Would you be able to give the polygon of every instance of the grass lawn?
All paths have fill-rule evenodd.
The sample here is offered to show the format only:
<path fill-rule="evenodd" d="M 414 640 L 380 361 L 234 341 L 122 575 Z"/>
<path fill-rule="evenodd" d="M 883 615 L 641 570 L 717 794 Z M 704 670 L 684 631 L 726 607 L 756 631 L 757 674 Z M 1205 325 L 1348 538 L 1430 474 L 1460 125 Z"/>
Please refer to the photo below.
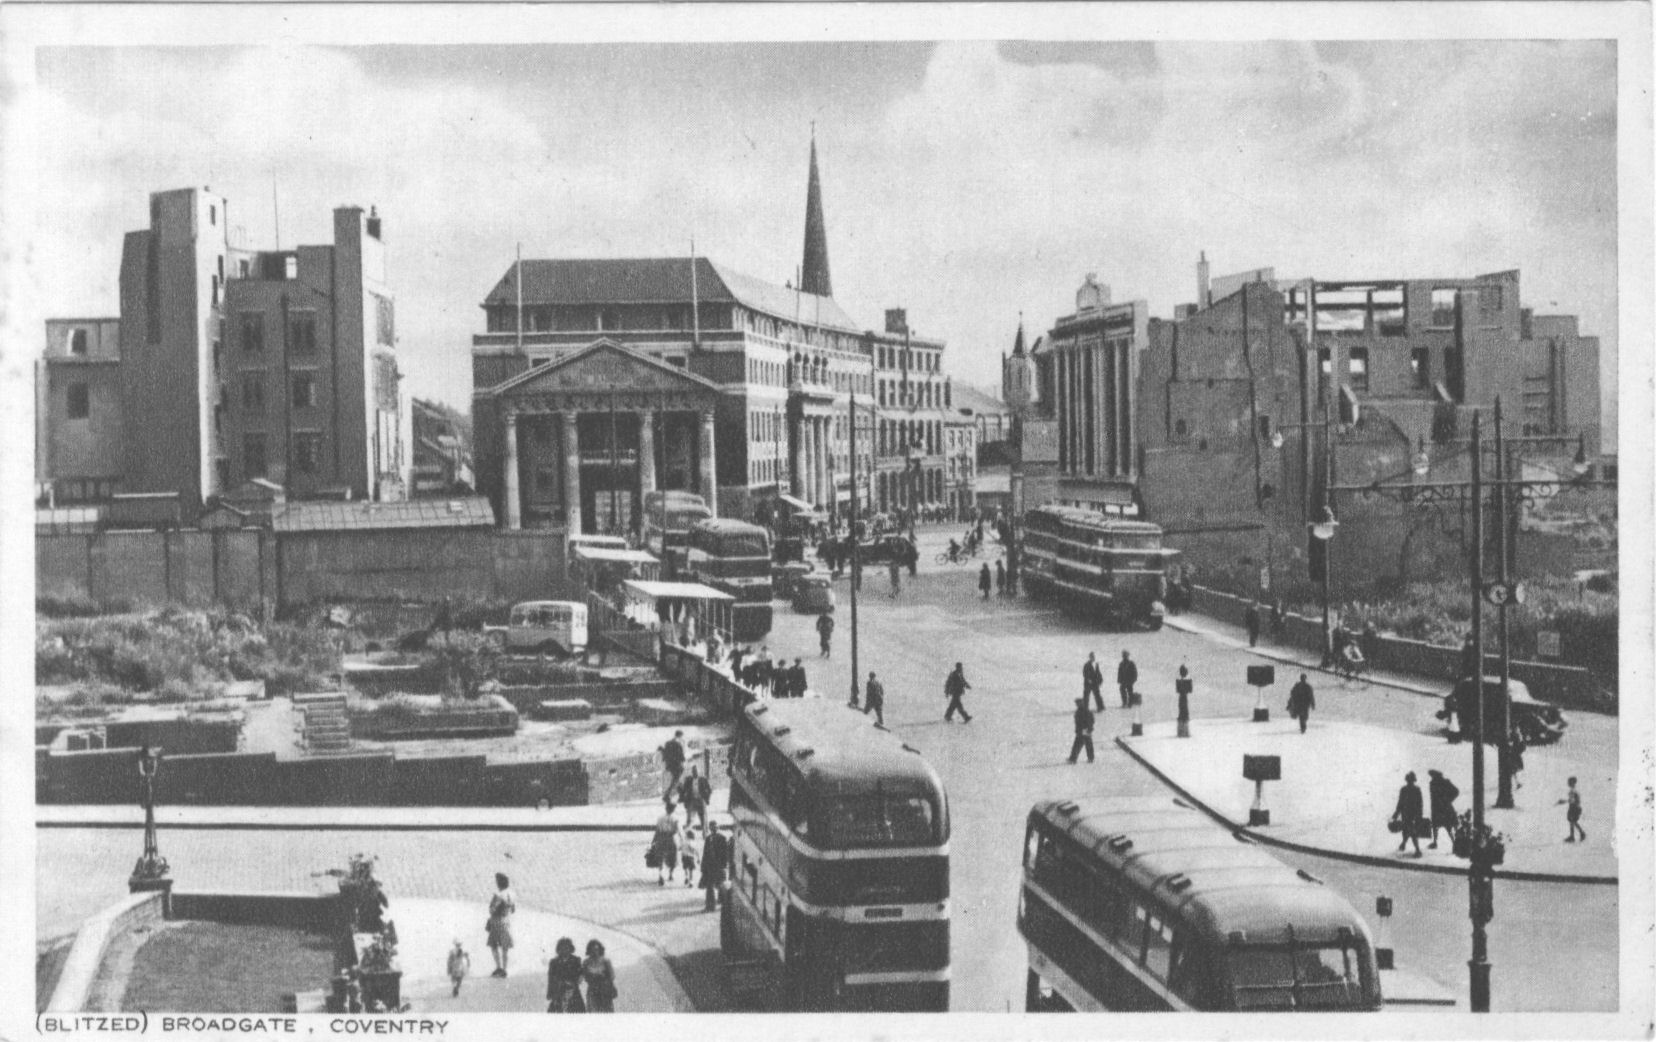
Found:
<path fill-rule="evenodd" d="M 334 969 L 333 949 L 326 938 L 303 930 L 278 927 L 229 925 L 200 921 L 168 926 L 155 932 L 138 950 L 122 1001 L 122 1009 L 182 1012 L 279 1013 L 282 994 L 324 988 Z"/>

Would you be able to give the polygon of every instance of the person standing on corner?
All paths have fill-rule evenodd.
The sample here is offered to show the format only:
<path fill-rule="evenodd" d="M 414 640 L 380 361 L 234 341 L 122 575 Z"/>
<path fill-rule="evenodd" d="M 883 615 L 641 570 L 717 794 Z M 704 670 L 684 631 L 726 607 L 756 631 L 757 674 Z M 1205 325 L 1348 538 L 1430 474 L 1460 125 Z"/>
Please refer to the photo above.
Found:
<path fill-rule="evenodd" d="M 1122 708 L 1131 708 L 1134 696 L 1134 689 L 1138 676 L 1136 664 L 1131 660 L 1129 651 L 1122 651 L 1122 658 L 1117 671 L 1117 680 Z"/>
<path fill-rule="evenodd" d="M 835 620 L 829 612 L 823 612 L 816 621 L 815 627 L 819 635 L 820 657 L 826 658 L 831 657 L 831 641 L 835 626 Z"/>
<path fill-rule="evenodd" d="M 1305 673 L 1301 673 L 1298 682 L 1291 688 L 1287 708 L 1288 714 L 1299 722 L 1300 733 L 1306 733 L 1310 712 L 1315 707 L 1314 692 Z"/>
<path fill-rule="evenodd" d="M 981 567 L 978 582 L 978 586 L 981 592 L 983 599 L 987 600 L 989 598 L 993 583 L 993 581 L 988 563 L 986 561 Z"/>
<path fill-rule="evenodd" d="M 954 713 L 959 712 L 964 723 L 970 723 L 972 719 L 961 702 L 965 692 L 972 688 L 964 676 L 963 663 L 957 662 L 953 670 L 948 676 L 945 683 L 945 693 L 949 699 L 944 718 L 946 722 L 951 721 Z"/>
<path fill-rule="evenodd" d="M 1417 775 L 1411 771 L 1406 774 L 1405 783 L 1400 790 L 1391 821 L 1400 823 L 1402 838 L 1397 853 L 1403 853 L 1409 843 L 1413 841 L 1415 858 L 1423 856 L 1419 843 L 1421 827 L 1424 823 L 1424 804 L 1422 792 L 1417 784 Z"/>
<path fill-rule="evenodd" d="M 888 571 L 890 586 L 888 597 L 895 598 L 901 593 L 901 567 L 897 553 L 893 550 L 893 554 L 888 564 Z"/>
<path fill-rule="evenodd" d="M 1074 727 L 1074 738 L 1068 760 L 1069 764 L 1076 764 L 1081 751 L 1085 749 L 1089 763 L 1093 763 L 1095 759 L 1093 740 L 1093 730 L 1096 718 L 1088 706 L 1088 699 L 1084 696 L 1076 700 L 1076 707 L 1073 715 Z"/>
<path fill-rule="evenodd" d="M 865 689 L 863 712 L 865 716 L 872 711 L 876 716 L 876 727 L 884 730 L 883 715 L 884 687 L 882 683 L 878 680 L 874 671 L 870 671 Z"/>
<path fill-rule="evenodd" d="M 511 930 L 511 917 L 515 911 L 515 896 L 511 889 L 509 879 L 505 874 L 495 873 L 497 892 L 491 897 L 486 928 L 487 944 L 494 958 L 495 966 L 491 976 L 497 978 L 508 977 L 509 950 L 513 947 L 513 938 Z"/>
<path fill-rule="evenodd" d="M 1101 690 L 1103 679 L 1102 671 L 1096 659 L 1096 652 L 1090 652 L 1082 670 L 1083 688 L 1082 701 L 1091 699 L 1097 711 L 1102 712 L 1105 708 L 1102 701 Z"/>
<path fill-rule="evenodd" d="M 997 595 L 1003 597 L 1007 595 L 1007 575 L 1004 563 L 1000 558 L 995 561 L 995 586 Z"/>
<path fill-rule="evenodd" d="M 1438 832 L 1440 828 L 1449 832 L 1453 839 L 1458 817 L 1453 803 L 1459 794 L 1458 788 L 1437 769 L 1428 770 L 1429 778 L 1427 790 L 1430 813 L 1431 840 L 1428 847 L 1438 849 Z"/>
<path fill-rule="evenodd" d="M 1257 646 L 1261 625 L 1261 618 L 1258 604 L 1250 599 L 1245 612 L 1244 621 L 1250 647 Z"/>

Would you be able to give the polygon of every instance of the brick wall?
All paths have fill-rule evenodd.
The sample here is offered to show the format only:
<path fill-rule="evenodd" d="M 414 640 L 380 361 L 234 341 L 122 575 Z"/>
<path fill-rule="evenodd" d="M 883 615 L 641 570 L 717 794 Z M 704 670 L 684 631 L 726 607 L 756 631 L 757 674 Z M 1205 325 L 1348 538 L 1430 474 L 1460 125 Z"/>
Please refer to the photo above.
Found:
<path fill-rule="evenodd" d="M 515 600 L 573 597 L 575 589 L 566 576 L 564 543 L 561 531 L 506 531 L 473 529 L 316 532 L 281 535 L 255 530 L 228 531 L 120 532 L 36 536 L 36 587 L 41 593 L 85 595 L 100 601 L 116 599 L 155 604 L 216 602 L 255 611 L 263 604 L 302 605 L 328 600 L 395 599 L 430 601 L 445 595 Z"/>

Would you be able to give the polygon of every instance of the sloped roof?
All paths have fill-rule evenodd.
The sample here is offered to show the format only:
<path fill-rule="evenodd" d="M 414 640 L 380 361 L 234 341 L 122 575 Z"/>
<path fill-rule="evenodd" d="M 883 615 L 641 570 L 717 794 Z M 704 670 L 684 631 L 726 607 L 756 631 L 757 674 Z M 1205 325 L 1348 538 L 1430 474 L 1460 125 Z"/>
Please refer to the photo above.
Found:
<path fill-rule="evenodd" d="M 666 363 L 652 356 L 605 337 L 563 356 L 515 375 L 487 390 L 488 395 L 497 397 L 529 384 L 556 376 L 559 372 L 577 367 L 584 361 L 601 353 L 619 356 L 654 373 L 674 387 L 681 384 L 718 394 L 718 385 L 702 376 Z M 614 388 L 620 391 L 637 389 L 630 384 Z"/>
<path fill-rule="evenodd" d="M 491 506 L 486 498 L 474 496 L 411 500 L 400 502 L 346 501 L 319 501 L 291 502 L 273 513 L 272 528 L 279 533 L 321 531 L 493 527 L 496 521 Z"/>
<path fill-rule="evenodd" d="M 998 398 L 967 384 L 956 382 L 952 388 L 952 401 L 956 410 L 972 409 L 976 414 L 1009 414 L 1011 411 L 1009 406 Z"/>
<path fill-rule="evenodd" d="M 692 299 L 692 261 L 695 273 L 695 297 L 703 302 L 736 303 L 788 320 L 797 312 L 802 322 L 858 333 L 862 328 L 831 298 L 802 293 L 748 276 L 703 257 L 530 259 L 522 260 L 523 304 L 528 305 L 690 303 Z M 512 264 L 485 298 L 484 306 L 517 303 L 516 264 Z"/>

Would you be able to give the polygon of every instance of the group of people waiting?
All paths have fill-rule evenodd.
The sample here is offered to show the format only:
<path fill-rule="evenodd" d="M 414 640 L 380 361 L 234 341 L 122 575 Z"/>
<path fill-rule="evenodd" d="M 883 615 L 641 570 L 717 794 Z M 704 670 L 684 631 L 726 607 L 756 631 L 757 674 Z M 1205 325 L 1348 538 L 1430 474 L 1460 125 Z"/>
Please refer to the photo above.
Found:
<path fill-rule="evenodd" d="M 657 869 L 658 885 L 665 886 L 682 867 L 685 888 L 693 887 L 698 863 L 701 869 L 701 886 L 706 893 L 705 911 L 712 912 L 727 890 L 730 861 L 729 839 L 721 832 L 718 820 L 709 818 L 708 811 L 712 795 L 711 783 L 689 759 L 682 731 L 676 731 L 674 737 L 662 746 L 661 752 L 665 778 L 662 815 L 657 819 L 646 855 L 646 866 Z M 680 824 L 675 810 L 681 804 L 684 809 L 684 822 Z"/>
<path fill-rule="evenodd" d="M 808 679 L 801 658 L 796 657 L 790 666 L 784 657 L 773 661 L 768 646 L 762 645 L 756 656 L 750 649 L 739 646 L 732 647 L 728 657 L 731 674 L 739 683 L 756 692 L 763 692 L 774 698 L 803 698 L 808 688 Z M 825 655 L 829 637 L 822 637 Z"/>
<path fill-rule="evenodd" d="M 565 936 L 556 942 L 555 957 L 549 962 L 547 992 L 548 1012 L 614 1012 L 618 992 L 615 982 L 615 972 L 602 943 L 596 939 L 588 940 L 585 960 L 576 956 L 574 942 Z M 512 918 L 517 908 L 515 896 L 506 874 L 497 873 L 495 877 L 496 891 L 490 898 L 486 932 L 487 944 L 496 963 L 490 977 L 508 978 L 509 953 L 514 946 Z M 457 996 L 470 969 L 470 958 L 461 941 L 456 938 L 447 958 L 447 974 L 452 984 L 452 995 Z"/>

